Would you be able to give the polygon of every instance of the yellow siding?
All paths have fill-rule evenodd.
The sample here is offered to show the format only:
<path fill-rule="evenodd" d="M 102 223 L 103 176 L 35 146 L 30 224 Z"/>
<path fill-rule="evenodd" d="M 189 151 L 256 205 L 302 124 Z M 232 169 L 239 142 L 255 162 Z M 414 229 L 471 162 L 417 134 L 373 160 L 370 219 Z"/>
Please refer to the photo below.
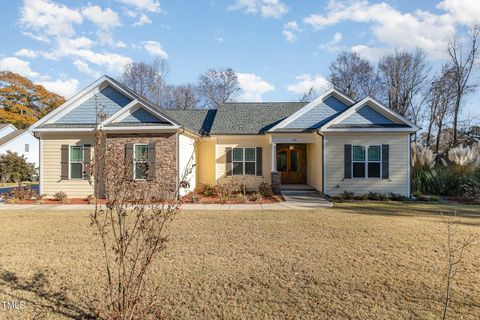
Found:
<path fill-rule="evenodd" d="M 319 191 L 322 191 L 322 177 L 323 173 L 322 156 L 322 136 L 315 133 L 313 139 L 314 143 L 307 144 L 307 184 L 312 187 Z"/>
<path fill-rule="evenodd" d="M 70 134 L 63 133 L 60 135 L 43 135 L 41 139 L 41 162 L 40 166 L 41 174 L 41 193 L 46 195 L 48 197 L 52 197 L 56 192 L 61 191 L 65 192 L 67 196 L 72 198 L 77 197 L 86 197 L 94 192 L 93 186 L 91 186 L 88 180 L 77 179 L 65 180 L 61 180 L 61 145 L 66 144 L 89 144 L 94 146 L 95 142 L 93 134 L 78 134 L 80 133 Z M 94 149 L 92 146 L 92 159 Z"/>
<path fill-rule="evenodd" d="M 409 181 L 408 176 L 409 161 L 408 157 L 409 137 L 408 133 L 353 133 L 344 134 L 337 133 L 333 134 L 326 134 L 326 148 L 325 153 L 326 159 L 326 173 L 325 182 L 327 195 L 335 196 L 344 191 L 348 191 L 353 192 L 357 195 L 361 195 L 371 191 L 372 192 L 387 193 L 391 192 L 408 196 L 408 185 Z M 389 179 L 344 179 L 344 144 L 372 145 L 373 144 L 389 144 Z"/>
<path fill-rule="evenodd" d="M 261 182 L 271 183 L 271 150 L 270 137 L 265 135 L 258 135 L 253 136 L 217 136 L 216 139 L 217 142 L 216 147 L 216 180 L 218 184 L 225 180 L 226 176 L 226 147 L 262 147 L 262 170 L 263 176 L 235 176 L 245 178 L 247 188 L 256 189 Z"/>
<path fill-rule="evenodd" d="M 196 176 L 197 184 L 203 184 L 214 185 L 216 184 L 215 171 L 215 139 L 205 138 L 197 140 L 196 152 L 197 150 L 197 155 Z"/>

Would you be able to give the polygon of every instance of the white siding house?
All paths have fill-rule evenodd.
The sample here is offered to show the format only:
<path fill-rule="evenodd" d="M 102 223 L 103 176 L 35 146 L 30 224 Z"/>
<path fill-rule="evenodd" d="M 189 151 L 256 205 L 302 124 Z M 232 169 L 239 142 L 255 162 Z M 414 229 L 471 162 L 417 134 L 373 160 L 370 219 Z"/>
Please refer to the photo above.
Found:
<path fill-rule="evenodd" d="M 39 166 L 39 140 L 33 136 L 33 134 L 27 130 L 16 129 L 13 125 L 8 124 L 0 125 L 0 154 L 4 154 L 8 151 L 14 152 L 20 155 L 24 155 L 28 163 L 34 163 L 36 168 L 40 167 Z"/>

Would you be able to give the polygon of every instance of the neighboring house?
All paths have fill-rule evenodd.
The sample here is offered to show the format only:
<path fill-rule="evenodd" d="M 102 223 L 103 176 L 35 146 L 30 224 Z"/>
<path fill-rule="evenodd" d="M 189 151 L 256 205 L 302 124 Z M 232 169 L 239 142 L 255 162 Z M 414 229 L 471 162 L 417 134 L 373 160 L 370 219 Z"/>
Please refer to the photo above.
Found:
<path fill-rule="evenodd" d="M 335 196 L 347 190 L 359 194 L 370 192 L 393 193 L 410 196 L 410 136 L 420 128 L 373 99 L 367 98 L 356 102 L 333 88 L 310 103 L 228 103 L 215 110 L 200 109 L 190 110 L 163 110 L 106 75 L 98 80 L 32 126 L 31 130 L 40 138 L 40 193 L 51 196 L 58 191 L 65 191 L 69 197 L 84 197 L 95 192 L 89 181 L 88 169 L 92 156 L 95 130 L 105 130 L 107 145 L 113 147 L 113 157 L 125 159 L 123 164 L 130 167 L 133 183 L 148 185 L 155 190 L 178 186 L 187 166 L 194 164 L 194 169 L 189 175 L 190 187 L 183 189 L 184 194 L 200 184 L 216 185 L 231 176 L 244 177 L 248 187 L 254 189 L 261 183 L 306 184 L 327 195 Z M 148 176 L 138 166 L 137 154 L 149 155 L 147 161 L 156 169 Z M 105 166 L 110 162 L 106 156 Z M 105 115 L 100 120 L 98 114 Z"/>
<path fill-rule="evenodd" d="M 14 152 L 25 157 L 27 162 L 35 164 L 35 168 L 39 168 L 39 140 L 34 137 L 32 133 L 26 130 L 20 129 L 16 129 L 16 127 L 11 124 L 0 124 L 0 154 L 4 154 L 8 151 Z"/>

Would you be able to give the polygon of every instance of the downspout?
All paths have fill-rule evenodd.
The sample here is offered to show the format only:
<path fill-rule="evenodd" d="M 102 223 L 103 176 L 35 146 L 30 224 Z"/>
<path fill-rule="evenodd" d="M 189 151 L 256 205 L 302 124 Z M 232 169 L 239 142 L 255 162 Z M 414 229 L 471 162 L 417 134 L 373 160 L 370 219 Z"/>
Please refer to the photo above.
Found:
<path fill-rule="evenodd" d="M 179 139 L 179 135 L 186 131 L 182 128 L 179 129 L 181 129 L 180 133 L 178 130 L 176 133 L 176 185 L 177 195 L 177 199 L 180 199 L 180 194 L 179 190 L 180 182 L 180 174 L 179 170 L 180 166 L 180 156 Z"/>
<path fill-rule="evenodd" d="M 316 131 L 317 135 L 321 136 L 322 146 L 322 161 L 321 159 L 322 165 L 322 196 L 325 195 L 325 160 L 325 145 L 324 136 L 321 134 L 319 129 Z"/>

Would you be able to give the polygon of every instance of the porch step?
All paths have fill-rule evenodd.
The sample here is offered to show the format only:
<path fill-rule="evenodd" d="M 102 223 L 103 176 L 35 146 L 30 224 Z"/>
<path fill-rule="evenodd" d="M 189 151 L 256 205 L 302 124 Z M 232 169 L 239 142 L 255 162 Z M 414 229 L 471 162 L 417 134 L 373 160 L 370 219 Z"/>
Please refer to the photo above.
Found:
<path fill-rule="evenodd" d="M 315 193 L 315 189 L 313 187 L 303 184 L 282 184 L 281 187 L 282 192 L 285 191 L 314 191 Z"/>
<path fill-rule="evenodd" d="M 318 192 L 315 190 L 282 190 L 281 192 L 283 196 L 301 196 L 312 197 L 319 196 Z"/>

